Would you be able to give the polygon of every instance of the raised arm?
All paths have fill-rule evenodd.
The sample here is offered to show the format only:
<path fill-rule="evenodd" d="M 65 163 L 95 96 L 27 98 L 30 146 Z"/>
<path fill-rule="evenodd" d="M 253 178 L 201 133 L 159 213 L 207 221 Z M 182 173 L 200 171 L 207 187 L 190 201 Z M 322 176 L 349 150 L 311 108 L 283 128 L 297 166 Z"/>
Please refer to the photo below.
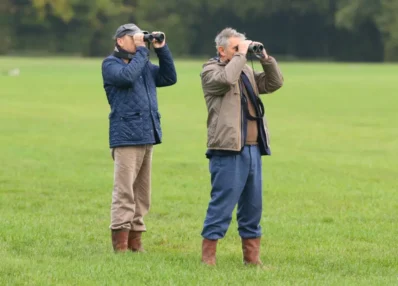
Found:
<path fill-rule="evenodd" d="M 269 56 L 268 55 L 268 59 L 261 59 L 260 62 L 263 68 L 263 72 L 254 72 L 255 80 L 260 94 L 264 94 L 271 93 L 277 90 L 282 86 L 284 81 L 283 76 L 276 61 L 273 57 Z"/>
<path fill-rule="evenodd" d="M 203 70 L 201 75 L 202 81 L 202 86 L 205 91 L 210 94 L 223 96 L 223 95 L 230 90 L 231 86 L 237 83 L 240 77 L 242 71 L 247 61 L 245 54 L 241 53 L 236 53 L 229 62 L 224 68 L 218 68 L 213 65 L 205 66 Z"/>
<path fill-rule="evenodd" d="M 159 61 L 159 66 L 151 64 L 151 70 L 157 87 L 171 86 L 177 82 L 177 76 L 175 67 L 172 55 L 167 45 L 162 46 L 164 47 L 159 48 L 155 48 L 155 51 L 158 57 Z"/>
<path fill-rule="evenodd" d="M 126 65 L 120 62 L 114 58 L 109 58 L 105 59 L 102 65 L 102 73 L 105 83 L 116 86 L 121 87 L 126 87 L 131 85 L 141 74 L 143 69 L 148 62 L 149 50 L 145 47 L 138 47 L 135 55 L 130 62 Z"/>

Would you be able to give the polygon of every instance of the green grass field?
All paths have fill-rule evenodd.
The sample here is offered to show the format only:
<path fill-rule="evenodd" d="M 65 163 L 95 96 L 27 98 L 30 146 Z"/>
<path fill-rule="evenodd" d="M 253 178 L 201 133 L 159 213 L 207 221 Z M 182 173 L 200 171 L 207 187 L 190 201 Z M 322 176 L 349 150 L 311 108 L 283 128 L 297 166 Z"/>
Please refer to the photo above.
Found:
<path fill-rule="evenodd" d="M 398 285 L 398 279 L 398 76 L 398 65 L 280 63 L 286 82 L 281 91 L 263 97 L 271 133 L 273 156 L 263 158 L 264 200 L 262 254 L 264 269 L 243 266 L 240 244 L 235 218 L 226 236 L 219 244 L 216 268 L 210 268 L 200 264 L 202 225 L 209 198 L 210 187 L 206 149 L 206 109 L 200 86 L 201 61 L 177 61 L 178 82 L 175 86 L 157 90 L 164 134 L 163 143 L 154 150 L 152 207 L 146 219 L 148 231 L 143 237 L 147 254 L 114 254 L 111 247 L 109 226 L 113 168 L 108 146 L 108 106 L 102 86 L 101 59 L 84 60 L 73 58 L 52 59 L 0 58 L 0 73 L 16 67 L 22 71 L 19 77 L 0 75 L 0 285 Z"/>

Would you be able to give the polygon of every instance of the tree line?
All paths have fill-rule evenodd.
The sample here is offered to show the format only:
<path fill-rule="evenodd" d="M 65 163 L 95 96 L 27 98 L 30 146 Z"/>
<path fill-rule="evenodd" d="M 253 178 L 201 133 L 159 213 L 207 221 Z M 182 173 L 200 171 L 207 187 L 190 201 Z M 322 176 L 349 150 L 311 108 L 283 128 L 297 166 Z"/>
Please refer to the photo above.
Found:
<path fill-rule="evenodd" d="M 217 33 L 225 27 L 232 27 L 245 34 L 248 38 L 263 42 L 267 50 L 272 54 L 291 59 L 327 59 L 339 61 L 398 61 L 398 0 L 253 0 L 247 1 L 233 0 L 42 0 L 2 0 L 0 4 L 0 54 L 20 53 L 31 54 L 66 54 L 102 57 L 110 53 L 113 45 L 112 36 L 118 26 L 125 23 L 133 22 L 143 29 L 150 31 L 160 30 L 166 33 L 168 43 L 175 56 L 210 56 L 215 54 L 214 39 Z"/>

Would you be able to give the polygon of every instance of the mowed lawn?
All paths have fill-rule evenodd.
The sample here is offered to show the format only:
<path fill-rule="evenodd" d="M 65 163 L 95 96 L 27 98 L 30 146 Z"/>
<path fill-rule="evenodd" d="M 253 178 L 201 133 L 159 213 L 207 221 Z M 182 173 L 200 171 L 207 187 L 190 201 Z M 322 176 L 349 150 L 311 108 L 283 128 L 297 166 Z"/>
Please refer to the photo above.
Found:
<path fill-rule="evenodd" d="M 154 149 L 152 207 L 146 221 L 148 231 L 143 237 L 147 254 L 113 254 L 109 231 L 113 168 L 108 146 L 108 106 L 102 85 L 101 59 L 53 58 L 3 58 L 0 64 L 0 285 L 398 285 L 398 65 L 311 63 L 280 63 L 285 79 L 285 87 L 271 95 L 263 96 L 271 134 L 273 156 L 263 158 L 263 189 L 264 197 L 262 253 L 263 269 L 243 266 L 241 248 L 235 216 L 226 237 L 219 243 L 216 268 L 209 268 L 200 263 L 202 226 L 210 194 L 210 182 L 206 149 L 206 110 L 200 84 L 201 61 L 177 61 L 178 82 L 175 86 L 159 89 L 158 94 L 164 138 L 163 143 Z M 20 68 L 20 76 L 7 76 L 5 72 L 13 68 Z"/>

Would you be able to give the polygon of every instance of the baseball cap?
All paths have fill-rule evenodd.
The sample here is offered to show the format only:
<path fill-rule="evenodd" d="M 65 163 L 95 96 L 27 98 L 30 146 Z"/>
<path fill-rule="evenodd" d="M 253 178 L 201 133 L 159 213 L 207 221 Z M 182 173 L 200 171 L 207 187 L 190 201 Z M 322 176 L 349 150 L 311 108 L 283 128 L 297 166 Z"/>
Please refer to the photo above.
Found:
<path fill-rule="evenodd" d="M 113 37 L 114 41 L 115 40 L 124 36 L 127 35 L 133 36 L 135 34 L 140 32 L 142 33 L 143 31 L 136 25 L 132 23 L 128 23 L 128 24 L 121 25 L 116 31 Z"/>

